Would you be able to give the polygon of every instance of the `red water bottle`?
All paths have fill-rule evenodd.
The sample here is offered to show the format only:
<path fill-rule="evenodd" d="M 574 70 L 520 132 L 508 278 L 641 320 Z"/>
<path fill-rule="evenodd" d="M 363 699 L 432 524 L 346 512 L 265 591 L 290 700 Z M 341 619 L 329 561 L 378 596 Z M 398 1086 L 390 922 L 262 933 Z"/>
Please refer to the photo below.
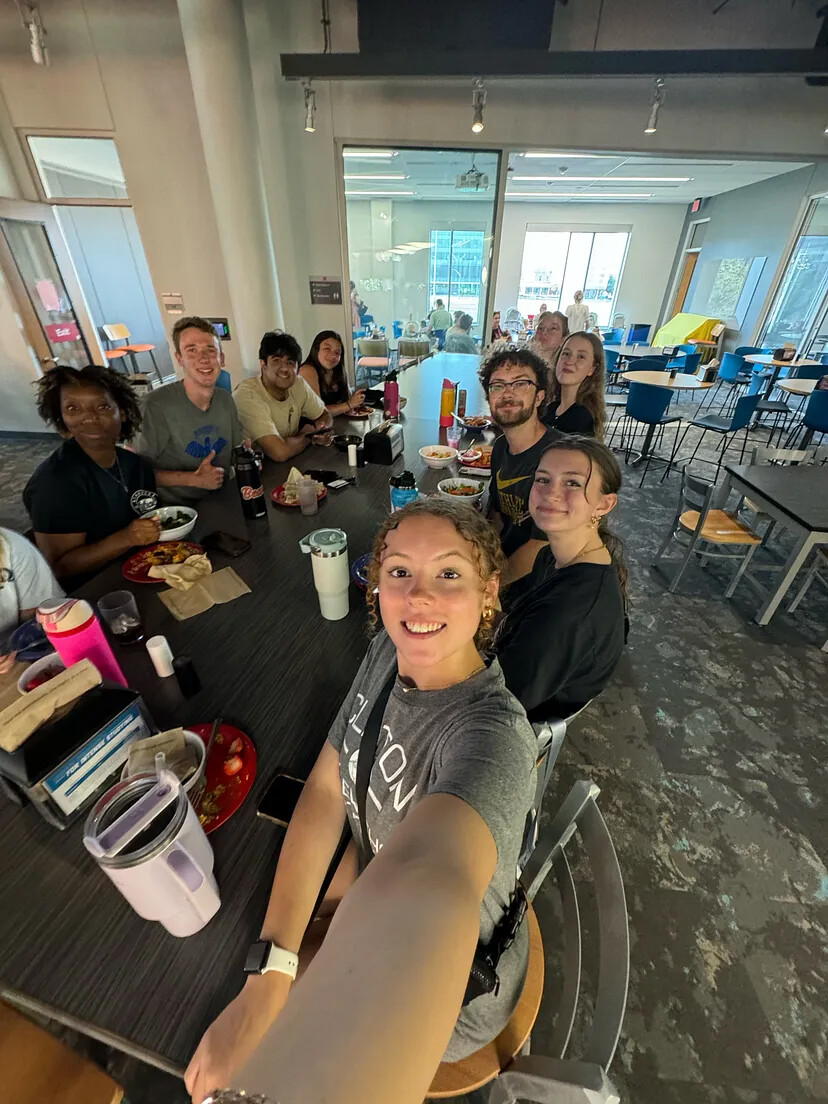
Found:
<path fill-rule="evenodd" d="M 391 418 L 395 418 L 399 416 L 399 387 L 396 371 L 391 371 L 386 378 L 384 389 L 384 411 L 387 416 Z"/>

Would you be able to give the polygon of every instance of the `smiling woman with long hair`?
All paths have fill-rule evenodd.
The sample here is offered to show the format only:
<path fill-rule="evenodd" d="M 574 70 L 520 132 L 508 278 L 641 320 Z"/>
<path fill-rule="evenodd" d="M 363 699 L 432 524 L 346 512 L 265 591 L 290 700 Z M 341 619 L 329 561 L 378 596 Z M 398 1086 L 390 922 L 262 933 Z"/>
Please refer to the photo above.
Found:
<path fill-rule="evenodd" d="M 320 398 L 331 415 L 347 414 L 361 405 L 364 399 L 364 388 L 351 393 L 345 376 L 343 343 L 339 334 L 332 330 L 325 330 L 316 335 L 306 358 L 298 372 Z"/>
<path fill-rule="evenodd" d="M 205 1033 L 184 1078 L 194 1102 L 230 1081 L 276 1100 L 335 1100 L 340 1104 L 422 1101 L 441 1057 L 458 1061 L 494 1038 L 506 1024 L 522 989 L 529 954 L 526 923 L 497 961 L 498 989 L 471 997 L 466 990 L 476 943 L 488 944 L 508 910 L 516 888 L 515 873 L 535 784 L 536 739 L 521 707 L 506 688 L 496 659 L 487 665 L 481 653 L 489 638 L 503 560 L 496 536 L 483 517 L 467 504 L 428 498 L 387 517 L 376 536 L 367 595 L 375 635 L 298 802 L 280 853 L 261 938 L 298 955 L 303 979 L 293 995 L 286 972 L 250 976 L 240 994 Z M 353 837 L 316 917 L 314 906 L 346 822 Z M 362 820 L 359 797 L 360 748 L 376 742 Z M 368 832 L 370 855 L 355 845 Z M 236 1077 L 257 1047 L 254 1060 Z"/>
<path fill-rule="evenodd" d="M 603 437 L 606 418 L 604 395 L 606 380 L 604 348 L 599 337 L 593 333 L 579 332 L 568 336 L 560 349 L 554 372 L 550 376 L 550 383 L 547 395 L 547 408 L 543 416 L 544 423 L 562 432 L 594 436 L 600 441 Z"/>

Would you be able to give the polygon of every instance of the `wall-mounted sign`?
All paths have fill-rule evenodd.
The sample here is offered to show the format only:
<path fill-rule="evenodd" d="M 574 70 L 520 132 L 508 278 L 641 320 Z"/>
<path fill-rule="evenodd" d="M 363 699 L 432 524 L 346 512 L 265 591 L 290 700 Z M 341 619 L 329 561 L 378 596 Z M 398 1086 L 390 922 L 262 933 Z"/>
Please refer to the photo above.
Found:
<path fill-rule="evenodd" d="M 47 337 L 51 344 L 70 343 L 81 339 L 81 333 L 76 323 L 72 322 L 61 322 L 48 324 L 44 328 Z"/>
<path fill-rule="evenodd" d="M 227 318 L 208 317 L 207 319 L 214 327 L 221 341 L 227 341 L 231 340 L 231 335 Z"/>
<path fill-rule="evenodd" d="M 309 279 L 310 296 L 312 305 L 331 305 L 338 306 L 342 304 L 342 285 L 340 280 L 331 280 L 324 276 Z"/>
<path fill-rule="evenodd" d="M 173 315 L 180 315 L 184 314 L 184 308 L 183 297 L 181 293 L 172 292 L 168 293 L 162 293 L 161 297 L 166 313 Z"/>

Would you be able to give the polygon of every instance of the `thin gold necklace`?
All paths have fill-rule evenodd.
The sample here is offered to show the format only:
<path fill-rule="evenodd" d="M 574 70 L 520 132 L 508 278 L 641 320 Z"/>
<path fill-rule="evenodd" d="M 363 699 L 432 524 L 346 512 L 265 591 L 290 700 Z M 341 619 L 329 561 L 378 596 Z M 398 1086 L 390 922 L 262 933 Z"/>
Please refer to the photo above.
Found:
<path fill-rule="evenodd" d="M 485 669 L 486 665 L 482 663 L 467 676 L 457 682 L 451 683 L 444 686 L 434 687 L 430 690 L 442 690 L 461 685 Z M 399 675 L 399 679 L 403 690 L 406 694 L 409 690 L 420 688 L 415 685 L 411 686 L 406 685 L 403 679 L 408 677 Z"/>

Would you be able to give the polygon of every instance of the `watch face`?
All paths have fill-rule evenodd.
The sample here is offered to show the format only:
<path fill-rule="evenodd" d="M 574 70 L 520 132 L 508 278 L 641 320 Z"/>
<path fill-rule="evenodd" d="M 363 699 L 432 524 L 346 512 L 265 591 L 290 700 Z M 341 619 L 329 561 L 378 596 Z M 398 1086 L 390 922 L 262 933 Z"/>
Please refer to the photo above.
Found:
<path fill-rule="evenodd" d="M 249 949 L 243 972 L 251 974 L 261 973 L 266 961 L 270 946 L 270 943 L 266 941 L 259 941 L 252 944 Z"/>

